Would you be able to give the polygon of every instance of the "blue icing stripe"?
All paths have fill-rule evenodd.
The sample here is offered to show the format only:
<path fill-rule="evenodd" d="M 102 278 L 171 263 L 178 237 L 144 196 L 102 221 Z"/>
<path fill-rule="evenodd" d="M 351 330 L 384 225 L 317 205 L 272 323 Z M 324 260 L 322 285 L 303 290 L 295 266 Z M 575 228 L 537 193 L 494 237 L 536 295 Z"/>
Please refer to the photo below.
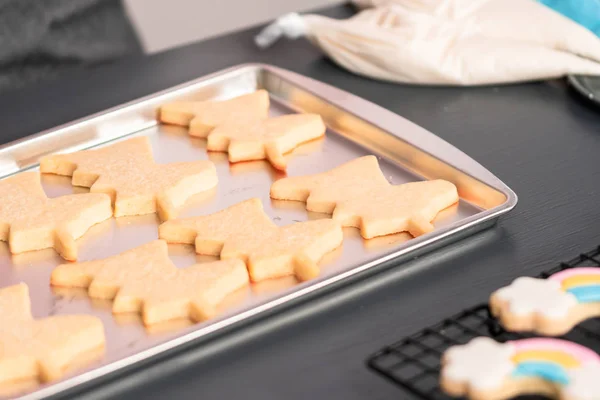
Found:
<path fill-rule="evenodd" d="M 581 286 L 568 289 L 567 292 L 573 294 L 576 298 L 579 303 L 583 303 L 600 302 L 600 285 L 590 285 L 586 286 Z"/>
<path fill-rule="evenodd" d="M 519 377 L 523 378 L 528 377 L 532 377 L 541 378 L 547 381 L 558 383 L 562 385 L 567 385 L 569 381 L 568 375 L 562 366 L 552 363 L 540 361 L 529 361 L 527 362 L 523 362 L 518 364 L 512 374 L 515 377 Z"/>

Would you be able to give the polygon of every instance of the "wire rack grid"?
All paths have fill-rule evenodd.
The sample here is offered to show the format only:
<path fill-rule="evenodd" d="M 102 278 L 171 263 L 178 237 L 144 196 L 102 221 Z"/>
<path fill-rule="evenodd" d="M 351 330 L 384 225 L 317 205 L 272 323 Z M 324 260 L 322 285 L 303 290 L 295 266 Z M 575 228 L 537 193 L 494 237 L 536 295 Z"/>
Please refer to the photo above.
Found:
<path fill-rule="evenodd" d="M 500 342 L 538 336 L 534 334 L 509 332 L 503 329 L 499 322 L 492 316 L 487 304 L 482 304 L 463 311 L 438 323 L 390 345 L 386 346 L 368 358 L 367 365 L 374 371 L 420 398 L 428 400 L 447 400 L 454 399 L 443 392 L 439 385 L 439 378 L 442 355 L 449 347 L 466 343 L 477 336 L 488 336 Z M 562 338 L 588 347 L 600 354 L 600 318 L 593 318 L 579 324 Z M 538 276 L 544 279 L 562 270 L 579 267 L 600 267 L 600 245 L 593 250 L 582 254 L 568 262 L 564 262 Z M 528 396 L 527 399 L 539 399 L 544 398 Z"/>

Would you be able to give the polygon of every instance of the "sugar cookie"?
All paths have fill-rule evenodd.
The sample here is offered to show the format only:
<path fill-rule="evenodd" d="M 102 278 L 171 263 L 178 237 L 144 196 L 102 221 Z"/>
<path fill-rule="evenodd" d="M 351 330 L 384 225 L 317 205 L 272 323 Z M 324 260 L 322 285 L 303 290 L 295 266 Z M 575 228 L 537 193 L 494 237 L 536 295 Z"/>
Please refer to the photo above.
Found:
<path fill-rule="evenodd" d="M 90 227 L 111 217 L 112 213 L 110 198 L 104 194 L 74 194 L 51 199 L 46 197 L 40 182 L 39 174 L 32 172 L 24 172 L 0 181 L 0 191 L 2 198 L 0 205 L 0 240 L 8 242 L 11 253 L 16 254 L 28 251 L 53 248 L 64 258 L 68 260 L 75 260 L 77 256 L 77 248 L 75 240 L 84 235 Z"/>
<path fill-rule="evenodd" d="M 335 249 L 342 243 L 343 237 L 342 229 L 337 222 L 327 219 L 295 223 L 284 227 L 277 227 L 263 211 L 261 200 L 254 198 L 242 202 L 211 215 L 172 220 L 159 225 L 159 237 L 171 243 L 180 243 L 195 244 L 196 252 L 200 254 L 213 255 L 220 255 L 221 259 L 239 258 L 246 263 L 252 282 L 295 274 L 301 280 L 311 279 L 319 274 L 317 263 L 325 254 Z"/>
<path fill-rule="evenodd" d="M 519 277 L 508 286 L 497 290 L 490 296 L 490 308 L 492 312 L 501 322 L 505 329 L 512 331 L 532 331 L 551 336 L 559 336 L 567 333 L 577 324 L 589 318 L 600 316 L 600 268 L 587 267 L 567 269 L 551 276 L 547 279 L 539 279 L 528 277 Z"/>
<path fill-rule="evenodd" d="M 37 379 L 43 382 L 52 381 L 61 377 L 67 367 L 83 354 L 103 348 L 105 341 L 104 328 L 99 318 L 86 315 L 62 315 L 39 319 L 34 319 L 31 314 L 29 292 L 27 285 L 23 283 L 0 289 L 0 385 L 26 379 Z"/>
<path fill-rule="evenodd" d="M 40 172 L 72 176 L 72 185 L 89 187 L 91 192 L 109 194 L 114 204 L 114 217 L 147 214 L 157 212 L 162 221 L 176 217 L 177 209 L 181 206 L 193 195 L 211 189 L 217 185 L 216 169 L 210 161 L 181 162 L 166 164 L 155 164 L 148 137 L 136 137 L 100 149 L 81 151 L 73 153 L 47 156 L 41 159 Z"/>
<path fill-rule="evenodd" d="M 159 118 L 161 122 L 166 123 L 187 126 L 193 121 L 195 131 L 208 133 L 217 126 L 229 121 L 244 121 L 267 118 L 270 104 L 268 92 L 261 89 L 249 94 L 222 101 L 193 101 L 175 102 L 163 105 L 160 109 Z"/>
<path fill-rule="evenodd" d="M 473 400 L 503 400 L 526 394 L 535 394 L 558 395 L 559 399 L 572 400 L 594 400 L 600 398 L 600 356 L 590 349 L 566 340 L 542 338 L 525 339 L 500 343 L 486 337 L 479 337 L 464 345 L 453 346 L 444 353 L 442 361 L 441 384 L 442 389 L 452 396 L 464 396 Z"/>
<path fill-rule="evenodd" d="M 442 180 L 415 182 L 395 186 L 389 184 L 383 175 L 374 156 L 364 156 L 337 167 L 327 172 L 306 176 L 284 178 L 274 182 L 271 188 L 271 197 L 275 199 L 303 201 L 307 203 L 307 209 L 311 211 L 333 214 L 332 218 L 345 226 L 360 227 L 362 237 L 369 239 L 378 236 L 407 231 L 416 237 L 434 230 L 431 222 L 439 212 L 459 201 L 456 187 L 452 183 Z"/>
<path fill-rule="evenodd" d="M 191 121 L 189 134 L 193 136 L 207 137 L 207 150 L 228 152 L 230 162 L 266 159 L 276 168 L 280 170 L 286 170 L 287 162 L 283 154 L 292 150 L 302 143 L 324 136 L 326 128 L 321 117 L 316 114 L 292 114 L 273 118 L 249 122 L 231 121 L 218 125 L 213 131 L 207 131 L 204 124 L 197 127 L 198 118 Z"/>
<path fill-rule="evenodd" d="M 248 273 L 243 263 L 239 260 L 228 260 L 194 265 L 180 270 L 169 260 L 167 244 L 162 240 L 156 240 L 117 255 L 99 260 L 59 265 L 51 274 L 51 284 L 56 286 L 88 288 L 89 295 L 93 298 L 113 300 L 113 313 L 141 312 L 144 324 L 149 325 L 177 318 L 189 318 L 196 322 L 215 316 L 215 308 L 227 295 L 248 284 Z"/>

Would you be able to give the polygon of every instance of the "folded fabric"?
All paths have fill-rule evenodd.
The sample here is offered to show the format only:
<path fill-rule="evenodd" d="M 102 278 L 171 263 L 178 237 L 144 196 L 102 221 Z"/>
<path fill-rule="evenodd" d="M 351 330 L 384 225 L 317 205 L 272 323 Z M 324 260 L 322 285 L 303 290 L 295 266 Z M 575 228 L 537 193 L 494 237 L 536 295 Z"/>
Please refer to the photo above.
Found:
<path fill-rule="evenodd" d="M 600 39 L 590 30 L 537 1 L 528 0 L 354 0 L 360 7 L 371 7 L 346 20 L 337 20 L 317 15 L 305 15 L 289 14 L 276 21 L 257 36 L 256 43 L 261 47 L 267 47 L 281 36 L 292 38 L 305 36 L 336 63 L 354 73 L 381 80 L 421 84 L 474 85 L 517 82 L 555 78 L 570 74 L 600 75 Z"/>
<path fill-rule="evenodd" d="M 536 0 L 585 27 L 592 31 L 595 35 L 600 36 L 600 0 Z M 443 13 L 456 10 L 456 6 L 463 7 L 471 3 L 441 0 L 353 0 L 353 3 L 360 8 L 369 8 L 387 5 L 392 5 L 396 4 L 415 9 L 433 11 L 437 13 Z"/>

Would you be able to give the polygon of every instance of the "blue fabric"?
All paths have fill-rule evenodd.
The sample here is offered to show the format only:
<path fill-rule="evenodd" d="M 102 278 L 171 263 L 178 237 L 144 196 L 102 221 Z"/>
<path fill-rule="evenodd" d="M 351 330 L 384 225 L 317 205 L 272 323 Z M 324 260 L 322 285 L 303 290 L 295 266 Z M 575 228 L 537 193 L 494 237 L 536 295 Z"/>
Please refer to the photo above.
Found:
<path fill-rule="evenodd" d="M 541 3 L 551 8 L 561 14 L 587 28 L 598 36 L 600 37 L 600 0 L 537 0 Z"/>

